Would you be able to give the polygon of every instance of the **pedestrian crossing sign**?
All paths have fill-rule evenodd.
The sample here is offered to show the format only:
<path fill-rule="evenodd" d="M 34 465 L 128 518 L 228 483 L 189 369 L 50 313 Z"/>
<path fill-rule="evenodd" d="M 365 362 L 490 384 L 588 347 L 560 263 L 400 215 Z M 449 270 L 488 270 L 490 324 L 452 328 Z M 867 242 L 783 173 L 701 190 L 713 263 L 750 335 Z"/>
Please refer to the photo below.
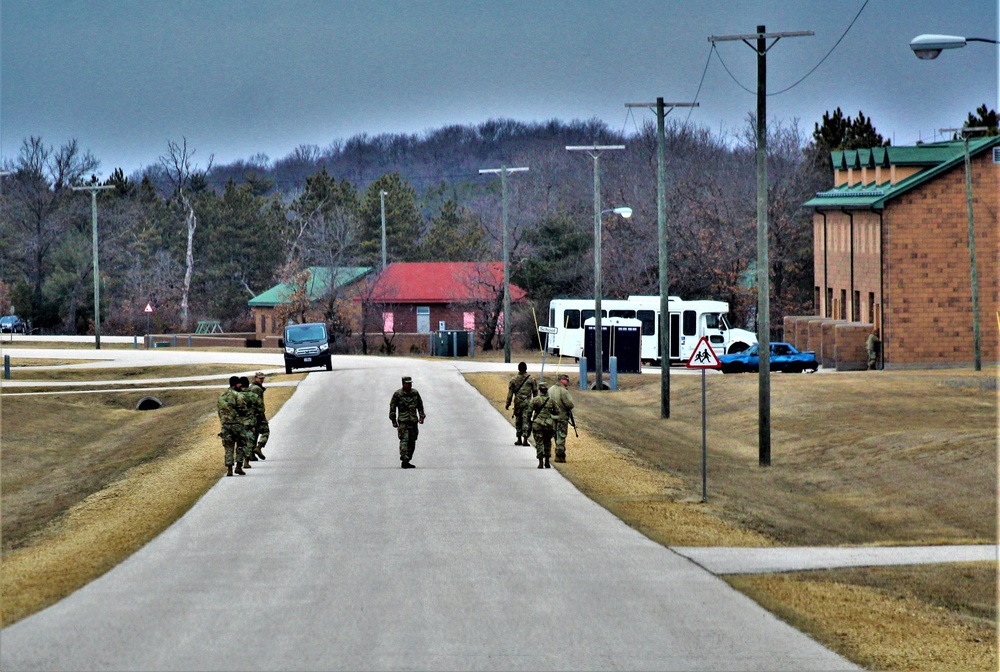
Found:
<path fill-rule="evenodd" d="M 711 346 L 707 337 L 703 336 L 698 343 L 686 365 L 687 368 L 702 369 L 719 369 L 722 365 Z"/>

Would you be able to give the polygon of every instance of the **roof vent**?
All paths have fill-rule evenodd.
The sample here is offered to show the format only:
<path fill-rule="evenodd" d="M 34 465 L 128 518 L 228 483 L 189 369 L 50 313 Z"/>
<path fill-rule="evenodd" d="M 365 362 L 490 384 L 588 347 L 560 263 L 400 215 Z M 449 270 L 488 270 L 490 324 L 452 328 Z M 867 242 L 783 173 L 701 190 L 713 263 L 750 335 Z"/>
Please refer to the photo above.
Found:
<path fill-rule="evenodd" d="M 992 149 L 993 163 L 996 164 L 1000 164 L 1000 146 L 994 146 Z"/>

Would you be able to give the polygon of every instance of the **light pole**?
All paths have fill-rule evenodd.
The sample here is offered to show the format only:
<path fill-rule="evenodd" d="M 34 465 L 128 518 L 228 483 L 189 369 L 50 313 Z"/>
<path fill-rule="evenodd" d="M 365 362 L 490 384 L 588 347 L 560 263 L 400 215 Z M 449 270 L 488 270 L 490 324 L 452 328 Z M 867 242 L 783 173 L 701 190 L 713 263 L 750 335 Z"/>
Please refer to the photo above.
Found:
<path fill-rule="evenodd" d="M 757 75 L 756 163 L 757 171 L 757 277 L 758 289 L 757 324 L 759 360 L 759 466 L 770 465 L 770 330 L 768 234 L 767 204 L 766 129 L 766 69 L 767 39 L 774 39 L 772 46 L 783 37 L 812 36 L 814 31 L 802 31 L 775 33 L 766 33 L 764 25 L 758 25 L 756 34 L 734 35 L 708 38 L 709 42 L 741 40 L 757 53 Z"/>
<path fill-rule="evenodd" d="M 932 60 L 938 57 L 943 50 L 961 48 L 966 46 L 967 42 L 981 42 L 999 44 L 997 40 L 985 38 L 968 38 L 959 36 L 928 34 L 922 34 L 912 39 L 909 46 L 920 60 Z"/>
<path fill-rule="evenodd" d="M 530 169 L 526 167 L 508 168 L 502 165 L 500 169 L 480 169 L 479 174 L 492 174 L 499 173 L 501 177 L 502 203 L 502 243 L 503 265 L 503 289 L 504 293 L 503 304 L 504 334 L 504 351 L 505 363 L 511 363 L 510 322 L 510 282 L 509 265 L 507 197 L 506 177 L 508 173 L 519 172 L 526 172 Z"/>
<path fill-rule="evenodd" d="M 658 97 L 655 103 L 627 103 L 626 107 L 655 107 L 657 120 L 657 205 L 659 268 L 660 318 L 658 327 L 661 364 L 661 418 L 668 419 L 670 415 L 670 388 L 669 375 L 670 365 L 669 340 L 669 293 L 668 270 L 668 246 L 666 220 L 665 153 L 665 130 L 664 126 L 665 116 L 676 107 L 698 107 L 699 103 L 665 103 L 662 97 Z M 669 106 L 669 110 L 664 109 Z"/>
<path fill-rule="evenodd" d="M 624 145 L 592 145 L 588 146 L 566 146 L 566 151 L 585 151 L 594 159 L 594 252 L 595 274 L 595 390 L 599 391 L 603 390 L 602 375 L 602 356 L 601 293 L 601 217 L 600 176 L 599 159 L 602 151 L 625 149 Z"/>
<path fill-rule="evenodd" d="M 967 202 L 967 213 L 970 260 L 971 294 L 973 317 L 974 367 L 977 372 L 982 370 L 981 354 L 980 308 L 979 303 L 977 262 L 976 251 L 973 206 L 973 192 L 969 146 L 969 132 L 989 131 L 988 127 L 964 127 L 960 129 L 939 129 L 940 133 L 957 132 L 962 132 L 964 140 L 964 160 Z"/>
<path fill-rule="evenodd" d="M 93 185 L 82 187 L 71 187 L 75 191 L 90 191 L 92 199 L 92 237 L 93 259 L 94 291 L 94 303 L 95 349 L 99 350 L 101 329 L 100 324 L 100 291 L 98 249 L 97 214 L 96 195 L 97 191 L 114 189 L 115 185 Z"/>
<path fill-rule="evenodd" d="M 386 226 L 385 203 L 385 197 L 388 192 L 384 190 L 380 190 L 381 230 L 381 267 L 384 271 L 387 262 L 386 249 Z"/>

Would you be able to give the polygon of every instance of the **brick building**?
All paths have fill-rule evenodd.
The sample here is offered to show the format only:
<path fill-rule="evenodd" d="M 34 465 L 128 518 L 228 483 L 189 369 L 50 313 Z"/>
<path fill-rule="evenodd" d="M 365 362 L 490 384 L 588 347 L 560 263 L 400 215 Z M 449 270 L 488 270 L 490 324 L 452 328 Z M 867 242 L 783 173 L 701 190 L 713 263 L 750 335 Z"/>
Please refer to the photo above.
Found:
<path fill-rule="evenodd" d="M 863 368 L 863 340 L 873 324 L 882 330 L 884 368 L 914 368 L 970 365 L 974 359 L 972 292 L 964 142 L 943 142 L 909 147 L 889 147 L 833 152 L 834 186 L 803 205 L 813 209 L 816 316 L 786 317 L 786 333 L 809 334 L 816 331 L 795 326 L 796 321 L 830 320 L 829 343 L 809 342 L 810 349 L 829 351 L 838 369 Z M 998 209 L 1000 198 L 1000 136 L 969 140 L 983 362 L 998 362 Z"/>
<path fill-rule="evenodd" d="M 503 267 L 501 262 L 428 262 L 424 263 L 393 263 L 386 267 L 377 277 L 364 296 L 354 300 L 368 305 L 367 312 L 375 317 L 377 324 L 372 325 L 373 329 L 389 333 L 411 333 L 426 334 L 440 330 L 480 331 L 491 315 L 496 317 L 503 293 Z M 512 284 L 510 288 L 512 302 L 522 301 L 526 292 Z"/>
<path fill-rule="evenodd" d="M 324 267 L 308 267 L 308 279 L 304 288 L 309 300 L 317 304 L 332 291 L 351 297 L 358 282 L 372 271 L 372 267 L 337 267 L 332 269 Z M 257 340 L 265 341 L 269 338 L 274 341 L 283 331 L 285 323 L 277 318 L 275 312 L 277 307 L 287 303 L 296 290 L 292 283 L 281 283 L 259 294 L 247 302 L 254 317 Z M 324 320 L 321 310 L 317 308 L 315 315 L 310 315 L 309 319 Z"/>

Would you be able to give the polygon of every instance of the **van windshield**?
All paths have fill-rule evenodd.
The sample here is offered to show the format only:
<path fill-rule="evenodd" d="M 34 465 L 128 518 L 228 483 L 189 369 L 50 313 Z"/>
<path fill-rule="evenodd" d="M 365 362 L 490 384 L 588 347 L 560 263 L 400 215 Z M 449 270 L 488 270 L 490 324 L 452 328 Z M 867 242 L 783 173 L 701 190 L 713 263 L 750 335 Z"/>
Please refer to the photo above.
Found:
<path fill-rule="evenodd" d="M 285 341 L 291 344 L 325 340 L 327 338 L 325 325 L 321 324 L 307 324 L 287 327 L 285 331 Z"/>

